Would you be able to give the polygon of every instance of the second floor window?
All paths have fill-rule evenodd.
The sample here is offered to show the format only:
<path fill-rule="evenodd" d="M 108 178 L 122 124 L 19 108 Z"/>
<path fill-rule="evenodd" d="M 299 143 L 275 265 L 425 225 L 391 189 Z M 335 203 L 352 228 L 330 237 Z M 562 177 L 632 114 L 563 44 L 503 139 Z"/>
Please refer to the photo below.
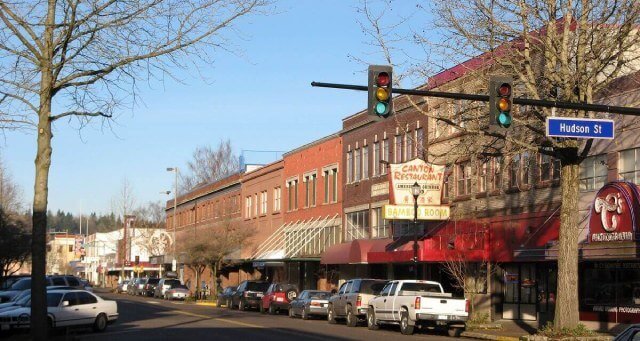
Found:
<path fill-rule="evenodd" d="M 619 155 L 619 174 L 624 180 L 632 182 L 637 184 L 640 183 L 640 148 L 630 149 L 621 151 Z"/>
<path fill-rule="evenodd" d="M 291 211 L 297 209 L 298 205 L 298 200 L 297 185 L 298 181 L 297 179 L 295 180 L 291 180 L 287 183 L 288 199 L 288 211 Z"/>
<path fill-rule="evenodd" d="M 381 160 L 388 161 L 386 162 L 391 162 L 390 155 L 390 144 L 389 139 L 384 139 L 382 143 L 382 153 Z M 381 174 L 386 174 L 387 172 L 387 165 L 385 164 L 386 165 L 382 165 Z"/>
<path fill-rule="evenodd" d="M 355 176 L 354 181 L 360 181 L 361 177 L 361 165 L 362 167 L 361 160 L 361 153 L 360 149 L 356 149 L 354 153 L 355 156 L 354 161 L 354 174 Z"/>
<path fill-rule="evenodd" d="M 415 133 L 411 132 L 406 134 L 406 156 L 404 159 L 405 161 L 413 158 L 415 154 L 414 151 L 414 134 Z"/>
<path fill-rule="evenodd" d="M 471 194 L 471 167 L 470 162 L 466 162 L 461 164 L 457 165 L 457 194 L 458 196 Z"/>
<path fill-rule="evenodd" d="M 580 166 L 580 190 L 587 191 L 598 189 L 602 187 L 606 183 L 608 169 L 607 166 L 607 157 L 606 153 L 601 155 L 591 156 L 585 159 Z"/>
<path fill-rule="evenodd" d="M 539 168 L 540 174 L 540 181 L 544 181 L 557 180 L 560 178 L 560 160 L 544 154 L 540 154 L 539 158 L 540 170 Z"/>
<path fill-rule="evenodd" d="M 513 156 L 511 162 L 509 176 L 509 186 L 513 188 L 519 188 L 529 184 L 529 168 L 530 158 L 528 152 L 524 152 Z"/>
<path fill-rule="evenodd" d="M 369 155 L 368 150 L 370 149 L 366 145 L 362 147 L 362 179 L 367 179 L 369 176 Z"/>
<path fill-rule="evenodd" d="M 490 160 L 485 160 L 480 162 L 478 169 L 478 193 L 482 193 L 487 192 L 488 188 L 488 178 L 490 170 L 490 164 L 491 166 Z"/>
<path fill-rule="evenodd" d="M 353 182 L 353 153 L 354 152 L 350 151 L 348 152 L 347 153 L 347 160 L 346 175 L 346 182 L 349 183 Z"/>
<path fill-rule="evenodd" d="M 278 187 L 274 188 L 274 196 L 273 194 L 274 199 L 273 208 L 273 212 L 279 212 L 281 208 L 281 187 Z"/>
<path fill-rule="evenodd" d="M 423 128 L 420 128 L 416 130 L 416 145 L 414 157 L 423 156 L 420 154 L 422 154 L 424 147 L 424 132 Z"/>
<path fill-rule="evenodd" d="M 375 142 L 373 145 L 373 153 L 372 157 L 373 161 L 373 171 L 372 176 L 376 176 L 380 175 L 380 166 L 381 168 L 380 159 L 380 155 L 381 157 L 380 150 L 380 142 Z"/>
<path fill-rule="evenodd" d="M 398 134 L 395 138 L 395 163 L 400 163 L 404 160 L 402 160 L 403 144 L 403 136 L 399 135 Z"/>
<path fill-rule="evenodd" d="M 266 215 L 267 213 L 268 202 L 267 199 L 267 191 L 263 191 L 262 193 L 261 191 L 261 212 L 259 212 L 263 215 Z"/>
<path fill-rule="evenodd" d="M 251 217 L 252 207 L 252 198 L 253 197 L 249 196 L 245 198 L 246 207 L 245 208 L 245 218 L 249 218 Z"/>
<path fill-rule="evenodd" d="M 312 174 L 305 176 L 305 207 L 311 207 L 316 205 L 316 174 Z"/>

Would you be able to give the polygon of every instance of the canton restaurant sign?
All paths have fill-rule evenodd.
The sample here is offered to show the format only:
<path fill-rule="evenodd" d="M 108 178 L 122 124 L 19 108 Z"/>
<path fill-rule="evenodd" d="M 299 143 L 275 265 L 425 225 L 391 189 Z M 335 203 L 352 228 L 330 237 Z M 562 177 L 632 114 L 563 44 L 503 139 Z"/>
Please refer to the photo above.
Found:
<path fill-rule="evenodd" d="M 440 205 L 444 178 L 445 166 L 431 164 L 419 159 L 416 159 L 400 164 L 390 164 L 390 178 L 392 197 L 392 201 L 397 205 L 414 205 L 414 200 L 411 189 L 416 181 L 420 186 L 422 190 L 418 200 L 418 205 Z"/>
<path fill-rule="evenodd" d="M 589 225 L 589 241 L 594 243 L 601 242 L 616 242 L 635 241 L 636 226 L 637 226 L 640 209 L 640 192 L 635 184 L 620 181 L 609 183 L 599 190 L 593 203 L 590 214 Z"/>

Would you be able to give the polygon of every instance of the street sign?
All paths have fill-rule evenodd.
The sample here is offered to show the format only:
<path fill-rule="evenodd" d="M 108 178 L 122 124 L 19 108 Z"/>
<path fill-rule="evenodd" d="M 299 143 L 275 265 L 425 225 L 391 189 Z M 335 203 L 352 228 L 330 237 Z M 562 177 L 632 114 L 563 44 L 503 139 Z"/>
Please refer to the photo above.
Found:
<path fill-rule="evenodd" d="M 614 139 L 614 121 L 606 119 L 568 118 L 570 117 L 546 117 L 546 135 L 550 137 L 584 138 L 605 139 Z"/>
<path fill-rule="evenodd" d="M 417 220 L 447 220 L 450 216 L 450 207 L 442 205 L 426 205 L 424 206 L 418 206 L 418 211 Z M 393 219 L 406 220 L 413 220 L 414 216 L 414 207 L 411 205 L 384 205 L 383 210 L 383 218 L 387 220 Z"/>

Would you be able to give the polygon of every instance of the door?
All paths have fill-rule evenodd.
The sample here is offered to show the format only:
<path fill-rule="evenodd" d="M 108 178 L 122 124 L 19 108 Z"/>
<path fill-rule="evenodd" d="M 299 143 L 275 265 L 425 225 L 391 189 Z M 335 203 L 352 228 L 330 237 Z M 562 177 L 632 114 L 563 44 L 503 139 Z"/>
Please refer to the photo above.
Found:
<path fill-rule="evenodd" d="M 54 313 L 55 318 L 57 327 L 68 326 L 73 325 L 75 320 L 80 316 L 79 309 L 79 301 L 77 296 L 77 292 L 70 292 L 65 294 L 56 313 Z M 68 305 L 64 304 L 68 301 Z"/>
<path fill-rule="evenodd" d="M 555 302 L 557 283 L 557 268 L 551 264 L 540 264 L 537 269 L 537 276 L 538 280 L 537 285 L 537 299 L 539 323 L 540 325 L 544 325 L 554 320 L 555 310 Z"/>
<path fill-rule="evenodd" d="M 386 320 L 387 313 L 386 310 L 386 302 L 389 298 L 389 294 L 391 290 L 393 283 L 387 283 L 380 293 L 380 296 L 374 299 L 374 306 L 377 319 L 382 320 Z"/>
<path fill-rule="evenodd" d="M 340 290 L 338 293 L 338 298 L 335 303 L 334 306 L 334 312 L 336 315 L 343 316 L 345 315 L 345 309 L 347 297 L 348 293 L 352 286 L 352 281 L 348 281 L 341 286 Z"/>
<path fill-rule="evenodd" d="M 392 282 L 392 285 L 390 289 L 389 295 L 385 303 L 385 307 L 386 315 L 385 319 L 395 321 L 400 321 L 400 310 L 396 311 L 395 307 L 395 300 L 397 297 L 396 292 L 397 294 L 399 283 L 397 282 Z"/>
<path fill-rule="evenodd" d="M 78 324 L 90 324 L 94 322 L 96 317 L 98 313 L 98 302 L 96 297 L 91 294 L 87 292 L 77 292 L 79 314 L 78 318 L 81 319 Z"/>

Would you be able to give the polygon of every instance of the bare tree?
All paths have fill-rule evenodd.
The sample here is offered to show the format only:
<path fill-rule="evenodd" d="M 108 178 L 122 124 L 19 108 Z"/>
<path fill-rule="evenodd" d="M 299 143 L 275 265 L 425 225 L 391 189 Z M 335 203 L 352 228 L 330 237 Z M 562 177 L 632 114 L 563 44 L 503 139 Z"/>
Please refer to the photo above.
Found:
<path fill-rule="evenodd" d="M 640 38 L 637 27 L 640 20 L 640 4 L 634 0 L 580 0 L 572 1 L 536 0 L 511 1 L 507 0 L 438 0 L 430 7 L 419 2 L 416 7 L 434 18 L 433 23 L 411 29 L 410 41 L 417 43 L 426 51 L 437 52 L 441 60 L 460 62 L 473 57 L 482 65 L 474 70 L 472 77 L 461 77 L 448 90 L 486 93 L 489 75 L 498 73 L 514 75 L 516 96 L 580 103 L 607 102 L 609 88 L 615 80 L 638 71 Z M 574 327 L 579 323 L 578 306 L 578 196 L 580 163 L 588 156 L 594 140 L 558 139 L 545 136 L 545 119 L 553 115 L 568 117 L 599 117 L 597 113 L 572 110 L 554 110 L 547 108 L 516 108 L 513 126 L 508 130 L 487 130 L 486 104 L 458 102 L 456 110 L 444 105 L 445 110 L 432 110 L 444 101 L 408 97 L 414 109 L 433 118 L 439 128 L 442 123 L 446 129 L 454 128 L 460 137 L 425 152 L 431 161 L 453 163 L 469 155 L 476 155 L 480 158 L 500 157 L 519 162 L 535 153 L 561 161 L 560 195 L 562 200 L 558 263 L 558 286 L 554 326 L 558 328 Z M 378 21 L 368 19 L 369 32 L 382 42 L 395 37 L 387 38 Z M 376 18 L 367 7 L 363 7 L 368 14 L 365 18 Z M 631 107 L 637 103 L 623 103 Z M 431 69 L 439 67 L 432 64 Z"/>
<path fill-rule="evenodd" d="M 2 161 L 0 161 L 0 207 L 6 214 L 10 215 L 19 214 L 23 207 L 22 192 L 19 186 L 15 182 Z"/>
<path fill-rule="evenodd" d="M 118 110 L 134 103 L 137 79 L 161 79 L 168 76 L 178 79 L 172 71 L 184 69 L 200 61 L 207 64 L 213 62 L 213 52 L 226 49 L 230 45 L 223 35 L 240 17 L 259 11 L 267 5 L 269 0 L 194 0 L 187 2 L 179 0 L 51 0 L 43 1 L 18 0 L 0 2 L 0 113 L 3 125 L 8 128 L 36 128 L 37 141 L 33 209 L 33 255 L 32 332 L 35 339 L 41 340 L 46 338 L 45 270 L 46 220 L 48 193 L 48 181 L 52 151 L 52 125 L 62 119 L 75 119 L 79 128 L 85 126 L 93 118 L 102 118 L 107 125 Z"/>
<path fill-rule="evenodd" d="M 470 305 L 470 319 L 479 322 L 484 322 L 476 310 L 476 298 L 478 294 L 486 291 L 488 287 L 488 282 L 490 265 L 487 259 L 479 261 L 474 261 L 470 260 L 465 257 L 465 252 L 456 252 L 452 255 L 444 260 L 443 267 L 444 271 L 453 279 L 452 285 L 456 289 L 464 293 L 465 298 L 469 299 Z"/>
<path fill-rule="evenodd" d="M 188 191 L 200 185 L 215 182 L 239 171 L 239 159 L 234 153 L 230 140 L 220 141 L 216 148 L 209 146 L 200 146 L 193 152 L 192 159 L 187 163 L 188 173 L 181 175 L 182 188 Z"/>
<path fill-rule="evenodd" d="M 136 200 L 134 192 L 133 187 L 126 177 L 121 180 L 121 186 L 117 194 L 113 197 L 111 201 L 112 211 L 121 216 L 124 223 L 126 215 L 133 215 L 136 203 Z"/>
<path fill-rule="evenodd" d="M 210 247 L 208 251 L 207 258 L 208 264 L 211 270 L 214 280 L 212 293 L 217 294 L 218 290 L 217 285 L 218 274 L 224 265 L 225 259 L 234 252 L 238 251 L 244 243 L 245 243 L 255 234 L 255 230 L 248 225 L 242 224 L 237 220 L 227 219 L 213 229 Z"/>
<path fill-rule="evenodd" d="M 22 267 L 22 265 L 30 259 L 30 248 L 31 240 L 30 233 L 22 222 L 14 217 L 6 214 L 0 208 L 0 283 L 4 282 L 6 277 L 12 275 Z"/>

